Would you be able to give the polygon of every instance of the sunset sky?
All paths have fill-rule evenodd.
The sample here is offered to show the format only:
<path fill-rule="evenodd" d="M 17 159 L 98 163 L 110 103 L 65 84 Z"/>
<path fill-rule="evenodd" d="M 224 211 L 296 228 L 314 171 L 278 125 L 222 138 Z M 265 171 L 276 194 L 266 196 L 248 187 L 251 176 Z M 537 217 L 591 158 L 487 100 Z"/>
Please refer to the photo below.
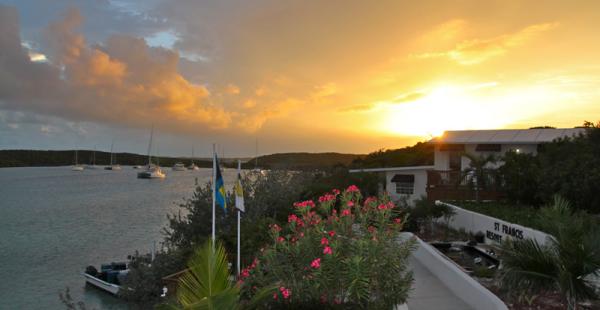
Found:
<path fill-rule="evenodd" d="M 74 148 L 108 150 L 114 138 L 117 151 L 146 152 L 150 127 L 154 124 L 160 155 L 190 155 L 193 145 L 197 156 L 209 156 L 212 142 L 218 143 L 227 156 L 254 156 L 256 138 L 261 154 L 292 151 L 365 153 L 383 148 L 395 148 L 413 144 L 450 129 L 525 128 L 542 125 L 569 127 L 581 125 L 584 120 L 600 121 L 600 1 L 284 1 L 278 0 L 200 1 L 132 0 L 48 1 L 0 0 L 0 148 L 70 149 Z"/>

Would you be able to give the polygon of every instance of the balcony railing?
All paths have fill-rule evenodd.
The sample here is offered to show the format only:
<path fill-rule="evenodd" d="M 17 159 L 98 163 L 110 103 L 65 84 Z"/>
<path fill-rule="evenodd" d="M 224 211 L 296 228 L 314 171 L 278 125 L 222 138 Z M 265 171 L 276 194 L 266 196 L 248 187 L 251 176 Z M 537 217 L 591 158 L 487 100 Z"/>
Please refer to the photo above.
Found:
<path fill-rule="evenodd" d="M 427 171 L 428 175 L 427 192 L 428 199 L 433 200 L 496 200 L 501 199 L 504 195 L 502 183 L 495 170 L 489 169 L 481 171 L 467 171 L 449 170 L 445 171 L 435 170 L 431 170 Z"/>

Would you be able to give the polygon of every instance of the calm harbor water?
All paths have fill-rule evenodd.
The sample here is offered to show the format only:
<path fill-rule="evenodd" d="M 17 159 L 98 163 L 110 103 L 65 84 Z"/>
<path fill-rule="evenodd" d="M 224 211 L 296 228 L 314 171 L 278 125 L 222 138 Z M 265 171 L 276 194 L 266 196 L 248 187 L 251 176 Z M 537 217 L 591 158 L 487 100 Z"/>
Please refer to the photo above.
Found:
<path fill-rule="evenodd" d="M 99 309 L 127 309 L 127 304 L 94 288 L 86 287 L 81 273 L 87 265 L 98 265 L 105 262 L 125 261 L 127 256 L 135 251 L 150 252 L 154 243 L 162 240 L 161 229 L 167 224 L 166 213 L 178 212 L 177 204 L 192 196 L 196 177 L 200 185 L 208 181 L 211 175 L 211 169 L 202 169 L 198 171 L 167 171 L 167 178 L 163 180 L 144 180 L 136 178 L 137 170 L 124 166 L 122 171 L 88 170 L 73 173 L 69 167 L 13 168 L 0 168 L 0 309 L 64 309 L 58 298 L 58 292 L 68 286 L 75 300 L 83 300 L 88 307 Z M 235 170 L 225 170 L 224 175 L 225 181 L 234 180 Z"/>

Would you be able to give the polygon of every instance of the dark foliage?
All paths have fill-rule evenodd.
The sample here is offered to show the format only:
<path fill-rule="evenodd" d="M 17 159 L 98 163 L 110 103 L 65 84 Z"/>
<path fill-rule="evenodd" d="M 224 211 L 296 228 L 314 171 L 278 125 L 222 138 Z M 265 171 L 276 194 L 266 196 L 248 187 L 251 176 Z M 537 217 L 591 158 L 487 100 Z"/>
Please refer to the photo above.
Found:
<path fill-rule="evenodd" d="M 450 218 L 454 215 L 454 211 L 449 207 L 445 205 L 435 205 L 435 202 L 430 201 L 423 197 L 420 199 L 415 201 L 415 206 L 408 211 L 409 215 L 404 227 L 407 231 L 416 232 L 418 231 L 421 225 L 430 225 L 434 219 L 445 218 Z"/>
<path fill-rule="evenodd" d="M 391 150 L 380 150 L 369 154 L 363 157 L 354 160 L 350 166 L 352 168 L 366 168 L 389 167 L 412 166 L 429 165 L 433 165 L 434 159 L 434 149 L 433 145 L 425 142 L 420 142 L 412 146 Z"/>
<path fill-rule="evenodd" d="M 585 122 L 586 132 L 576 137 L 562 138 L 539 146 L 537 155 L 527 154 L 520 154 L 512 152 L 506 153 L 503 159 L 505 163 L 499 170 L 503 180 L 504 189 L 510 202 L 538 206 L 551 202 L 554 195 L 558 194 L 570 201 L 575 209 L 584 210 L 594 213 L 600 213 L 600 196 L 598 192 L 600 184 L 600 123 L 596 124 Z"/>
<path fill-rule="evenodd" d="M 504 157 L 504 165 L 499 168 L 500 173 L 503 177 L 504 181 L 504 187 L 509 201 L 519 204 L 538 205 L 541 203 L 538 192 L 539 188 L 538 184 L 538 180 L 540 176 L 540 164 L 537 156 L 530 154 L 511 152 L 507 152 Z"/>
<path fill-rule="evenodd" d="M 265 169 L 278 170 L 282 169 L 295 170 L 313 170 L 318 169 L 323 170 L 328 170 L 332 167 L 341 165 L 344 166 L 348 165 L 353 161 L 364 156 L 365 155 L 334 153 L 306 153 L 283 153 L 260 156 L 257 161 L 259 167 Z M 244 166 L 245 169 L 255 168 L 256 157 L 247 162 Z"/>

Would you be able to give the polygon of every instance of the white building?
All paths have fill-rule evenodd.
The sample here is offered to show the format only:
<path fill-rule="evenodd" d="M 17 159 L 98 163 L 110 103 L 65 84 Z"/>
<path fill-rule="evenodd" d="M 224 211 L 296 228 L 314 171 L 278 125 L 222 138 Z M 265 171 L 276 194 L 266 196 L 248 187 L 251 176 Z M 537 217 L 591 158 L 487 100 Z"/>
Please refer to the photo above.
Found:
<path fill-rule="evenodd" d="M 465 154 L 476 157 L 492 155 L 500 160 L 507 151 L 536 154 L 540 144 L 547 143 L 559 138 L 572 137 L 584 133 L 584 128 L 570 128 L 566 129 L 527 129 L 483 130 L 447 131 L 442 135 L 427 142 L 434 144 L 434 166 L 420 166 L 362 169 L 354 169 L 349 172 L 372 172 L 385 174 L 385 189 L 394 200 L 406 199 L 411 203 L 423 196 L 427 196 L 433 200 L 447 198 L 455 199 L 459 196 L 463 198 L 471 192 L 464 188 L 460 189 L 458 178 L 462 178 L 462 172 L 470 166 L 470 160 Z M 494 167 L 502 166 L 502 160 L 497 161 L 489 166 Z M 493 193 L 482 192 L 482 197 L 493 197 Z"/>

